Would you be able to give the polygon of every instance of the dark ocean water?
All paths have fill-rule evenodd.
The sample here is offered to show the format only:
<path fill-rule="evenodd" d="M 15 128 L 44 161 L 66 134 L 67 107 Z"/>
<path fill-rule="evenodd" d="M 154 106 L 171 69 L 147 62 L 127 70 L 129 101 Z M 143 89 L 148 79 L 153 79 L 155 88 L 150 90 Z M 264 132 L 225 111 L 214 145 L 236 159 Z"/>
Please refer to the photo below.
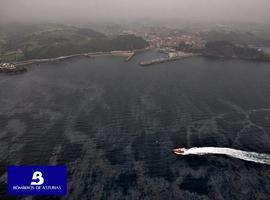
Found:
<path fill-rule="evenodd" d="M 199 57 L 147 67 L 140 67 L 137 62 L 157 56 L 155 51 L 137 55 L 131 62 L 123 62 L 122 58 L 110 57 L 102 57 L 90 59 L 77 59 L 69 61 L 30 67 L 28 73 L 11 76 L 0 74 L 0 199 L 21 199 L 8 197 L 6 193 L 6 166 L 11 165 L 68 165 L 68 195 L 64 197 L 22 197 L 22 199 L 129 199 L 270 199 L 270 166 L 243 161 L 223 156 L 195 156 L 177 157 L 170 152 L 175 147 L 195 147 L 206 146 L 227 147 L 270 154 L 270 63 L 235 60 L 208 59 Z"/>

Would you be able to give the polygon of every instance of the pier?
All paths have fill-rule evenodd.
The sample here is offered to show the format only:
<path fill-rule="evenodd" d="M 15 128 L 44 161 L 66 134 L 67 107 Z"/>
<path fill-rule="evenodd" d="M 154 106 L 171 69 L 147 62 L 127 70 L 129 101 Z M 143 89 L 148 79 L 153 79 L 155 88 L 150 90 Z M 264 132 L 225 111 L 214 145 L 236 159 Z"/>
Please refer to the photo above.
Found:
<path fill-rule="evenodd" d="M 170 54 L 169 53 L 169 57 L 165 58 L 159 58 L 148 61 L 144 61 L 140 62 L 141 67 L 142 66 L 146 66 L 162 63 L 174 61 L 179 60 L 185 58 L 196 56 L 200 55 L 201 54 L 185 53 L 180 52 L 182 53 Z"/>
<path fill-rule="evenodd" d="M 106 56 L 116 56 L 127 57 L 126 61 L 130 61 L 135 54 L 135 52 L 131 51 L 113 51 L 109 52 L 102 52 L 84 53 L 71 55 L 58 57 L 56 58 L 38 59 L 33 59 L 24 61 L 16 62 L 14 64 L 15 67 L 20 66 L 24 66 L 34 64 L 38 64 L 50 62 L 60 61 L 78 57 L 88 57 L 93 58 L 91 57 Z"/>
<path fill-rule="evenodd" d="M 15 67 L 20 66 L 24 66 L 34 64 L 38 64 L 50 62 L 60 61 L 69 59 L 79 57 L 93 57 L 100 56 L 111 55 L 110 53 L 106 52 L 96 52 L 94 53 L 87 53 L 77 54 L 65 56 L 57 57 L 57 58 L 39 59 L 33 59 L 24 61 L 16 62 L 14 64 Z"/>
<path fill-rule="evenodd" d="M 124 60 L 127 62 L 131 60 L 135 55 L 137 53 L 133 52 L 132 51 L 131 55 L 130 55 Z"/>
<path fill-rule="evenodd" d="M 169 62 L 170 60 L 170 58 L 157 58 L 159 59 L 155 59 L 148 61 L 144 61 L 140 62 L 140 65 L 143 66 L 147 66 L 156 64 L 161 63 Z"/>

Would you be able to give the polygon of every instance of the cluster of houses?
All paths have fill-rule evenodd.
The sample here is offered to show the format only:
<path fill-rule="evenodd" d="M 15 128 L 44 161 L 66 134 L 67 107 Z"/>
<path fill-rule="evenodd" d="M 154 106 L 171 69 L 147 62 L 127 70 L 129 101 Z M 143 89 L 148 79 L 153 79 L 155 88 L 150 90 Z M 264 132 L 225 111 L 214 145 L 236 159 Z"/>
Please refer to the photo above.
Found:
<path fill-rule="evenodd" d="M 0 73 L 3 72 L 7 73 L 11 73 L 22 72 L 26 70 L 25 68 L 17 68 L 14 64 L 10 63 L 0 63 Z"/>
<path fill-rule="evenodd" d="M 13 64 L 9 63 L 0 63 L 0 72 L 4 72 L 12 70 L 15 70 L 16 68 Z"/>

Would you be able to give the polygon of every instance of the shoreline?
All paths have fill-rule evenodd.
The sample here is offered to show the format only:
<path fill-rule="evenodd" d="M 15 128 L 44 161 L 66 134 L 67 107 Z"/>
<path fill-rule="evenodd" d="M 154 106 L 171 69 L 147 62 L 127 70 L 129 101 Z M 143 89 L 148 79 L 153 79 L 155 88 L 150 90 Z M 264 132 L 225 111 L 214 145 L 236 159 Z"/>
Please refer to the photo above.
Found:
<path fill-rule="evenodd" d="M 15 62 L 12 63 L 15 67 L 32 65 L 33 64 L 38 64 L 52 62 L 65 60 L 73 58 L 82 57 L 86 57 L 91 58 L 96 57 L 107 56 L 124 57 L 126 58 L 125 61 L 130 61 L 136 54 L 140 52 L 144 52 L 150 50 L 149 48 L 144 48 L 146 49 L 139 49 L 124 51 L 118 51 L 100 52 L 93 52 L 85 53 L 75 54 L 53 58 L 36 59 L 32 59 L 23 61 Z"/>

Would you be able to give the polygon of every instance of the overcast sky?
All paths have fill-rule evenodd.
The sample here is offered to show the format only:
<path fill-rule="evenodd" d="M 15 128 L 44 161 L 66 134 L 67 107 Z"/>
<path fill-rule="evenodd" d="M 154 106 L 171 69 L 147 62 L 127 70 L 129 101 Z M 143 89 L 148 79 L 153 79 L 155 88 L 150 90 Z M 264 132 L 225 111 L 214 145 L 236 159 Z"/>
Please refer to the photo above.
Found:
<path fill-rule="evenodd" d="M 188 20 L 233 20 L 251 22 L 270 23 L 270 0 L 0 0 L 0 20 L 22 20 L 26 21 L 39 20 L 52 22 L 55 21 L 84 20 L 82 21 L 109 20 L 114 20 L 116 21 L 122 18 L 126 20 L 133 20 L 145 18 L 154 19 L 167 19 L 171 18 Z"/>

